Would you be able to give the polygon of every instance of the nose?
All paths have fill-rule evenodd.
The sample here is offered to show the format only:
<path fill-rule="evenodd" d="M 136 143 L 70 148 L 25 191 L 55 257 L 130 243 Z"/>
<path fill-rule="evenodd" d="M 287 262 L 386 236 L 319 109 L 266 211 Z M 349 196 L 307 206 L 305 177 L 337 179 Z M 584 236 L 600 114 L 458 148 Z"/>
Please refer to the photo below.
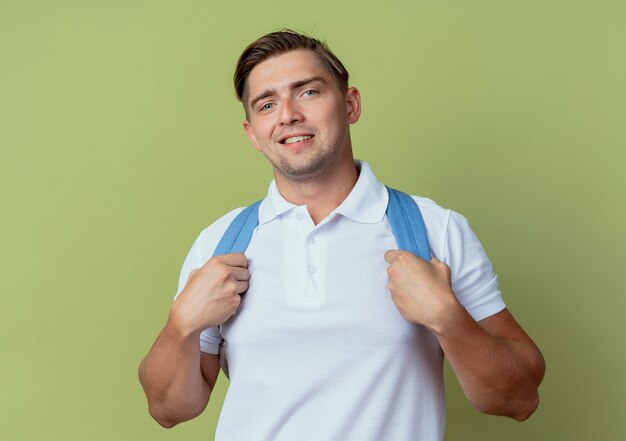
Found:
<path fill-rule="evenodd" d="M 304 118 L 297 105 L 295 102 L 288 98 L 287 98 L 282 101 L 279 116 L 281 125 L 290 125 L 299 122 L 303 121 Z"/>

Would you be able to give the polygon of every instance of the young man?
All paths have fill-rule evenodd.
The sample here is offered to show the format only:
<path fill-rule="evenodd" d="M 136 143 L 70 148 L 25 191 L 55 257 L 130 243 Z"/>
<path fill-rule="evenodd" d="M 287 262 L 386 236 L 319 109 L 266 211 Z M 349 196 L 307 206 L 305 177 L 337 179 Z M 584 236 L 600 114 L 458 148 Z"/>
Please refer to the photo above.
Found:
<path fill-rule="evenodd" d="M 219 372 L 218 349 L 223 337 L 228 343 L 228 360 L 231 380 L 216 433 L 216 441 L 371 440 L 442 440 L 445 416 L 442 364 L 445 353 L 469 401 L 482 412 L 525 420 L 538 407 L 538 387 L 545 369 L 540 352 L 504 306 L 492 266 L 464 217 L 425 198 L 413 197 L 423 216 L 433 258 L 430 262 L 398 249 L 385 214 L 388 200 L 387 188 L 378 181 L 367 163 L 354 160 L 348 126 L 358 121 L 361 112 L 359 90 L 348 86 L 348 71 L 323 43 L 288 30 L 266 35 L 250 45 L 240 57 L 235 76 L 235 88 L 247 114 L 243 126 L 254 147 L 268 158 L 276 177 L 259 209 L 259 222 L 245 255 L 239 252 L 211 258 L 217 242 L 241 208 L 228 213 L 200 234 L 183 265 L 178 292 L 167 323 L 138 370 L 152 416 L 165 428 L 195 417 L 204 410 Z"/>

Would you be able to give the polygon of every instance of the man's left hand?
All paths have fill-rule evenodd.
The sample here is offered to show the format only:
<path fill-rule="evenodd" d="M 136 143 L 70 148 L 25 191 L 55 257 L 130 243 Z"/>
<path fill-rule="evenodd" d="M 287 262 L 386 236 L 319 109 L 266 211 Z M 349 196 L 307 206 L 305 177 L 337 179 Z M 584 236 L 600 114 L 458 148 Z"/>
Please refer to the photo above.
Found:
<path fill-rule="evenodd" d="M 397 250 L 391 250 L 385 253 L 385 259 L 390 265 L 387 270 L 389 277 L 388 287 L 393 301 L 401 314 L 405 319 L 413 323 L 423 325 L 434 331 L 442 325 L 441 321 L 446 316 L 446 312 L 459 305 L 451 286 L 451 272 L 448 266 L 434 257 L 428 262 L 409 252 Z"/>

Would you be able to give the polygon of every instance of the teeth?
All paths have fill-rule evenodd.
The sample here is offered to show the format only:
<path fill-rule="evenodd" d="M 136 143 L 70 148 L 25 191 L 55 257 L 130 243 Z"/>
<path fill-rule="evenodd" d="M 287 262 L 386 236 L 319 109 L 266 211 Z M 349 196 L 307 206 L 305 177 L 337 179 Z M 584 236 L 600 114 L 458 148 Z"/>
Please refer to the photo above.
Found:
<path fill-rule="evenodd" d="M 311 136 L 295 136 L 297 137 L 292 137 L 288 138 L 283 142 L 287 143 L 291 143 L 298 142 L 305 140 L 311 139 L 313 137 Z"/>

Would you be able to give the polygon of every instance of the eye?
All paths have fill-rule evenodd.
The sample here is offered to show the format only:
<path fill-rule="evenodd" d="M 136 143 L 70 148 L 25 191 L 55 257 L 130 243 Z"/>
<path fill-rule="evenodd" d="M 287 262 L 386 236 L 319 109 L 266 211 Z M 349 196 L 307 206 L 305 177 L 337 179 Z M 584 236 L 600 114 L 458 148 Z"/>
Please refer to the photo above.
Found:
<path fill-rule="evenodd" d="M 305 96 L 313 96 L 318 94 L 319 93 L 318 91 L 313 89 L 308 89 L 310 90 L 306 90 L 303 94 Z"/>
<path fill-rule="evenodd" d="M 267 103 L 263 104 L 260 108 L 261 113 L 262 112 L 270 110 L 273 106 L 273 103 L 269 102 L 271 103 Z"/>

